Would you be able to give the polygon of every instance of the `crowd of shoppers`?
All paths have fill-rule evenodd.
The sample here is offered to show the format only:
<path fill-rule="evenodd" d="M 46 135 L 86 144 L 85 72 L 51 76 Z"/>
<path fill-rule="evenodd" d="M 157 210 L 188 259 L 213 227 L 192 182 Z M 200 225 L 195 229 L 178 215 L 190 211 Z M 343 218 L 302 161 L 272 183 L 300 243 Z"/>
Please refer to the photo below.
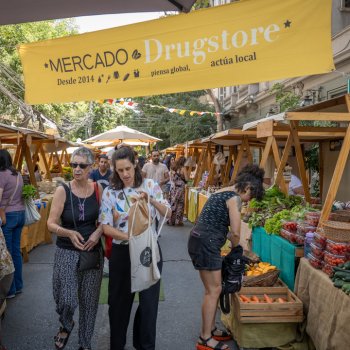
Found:
<path fill-rule="evenodd" d="M 153 150 L 149 161 L 144 163 L 145 158 L 139 157 L 131 147 L 121 144 L 111 154 L 98 156 L 97 169 L 92 169 L 95 161 L 93 152 L 85 147 L 80 147 L 72 154 L 71 161 L 73 180 L 57 187 L 52 202 L 48 223 L 49 230 L 57 235 L 53 271 L 53 294 L 60 325 L 59 329 L 54 338 L 54 345 L 57 350 L 64 350 L 74 326 L 73 314 L 79 307 L 79 350 L 90 350 L 97 312 L 103 267 L 102 234 L 112 239 L 112 247 L 109 259 L 109 279 L 108 294 L 110 333 L 110 350 L 124 350 L 131 310 L 135 294 L 131 292 L 131 268 L 129 248 L 128 221 L 130 207 L 139 198 L 149 199 L 152 222 L 157 222 L 161 216 L 167 216 L 169 226 L 183 226 L 185 187 L 189 177 L 185 157 L 176 158 L 172 153 L 162 163 L 158 150 Z M 238 244 L 240 233 L 240 202 L 262 197 L 263 171 L 256 166 L 248 166 L 239 173 L 234 184 L 218 191 L 210 197 L 190 234 L 188 250 L 194 266 L 198 270 L 205 289 L 205 294 L 202 307 L 202 327 L 197 346 L 209 349 L 228 349 L 226 345 L 219 341 L 230 337 L 228 333 L 215 328 L 215 314 L 221 287 L 221 262 L 220 250 L 228 235 L 234 247 Z M 10 153 L 0 149 L 0 205 L 5 214 L 0 233 L 0 316 L 6 304 L 6 298 L 11 298 L 22 291 L 22 262 L 20 248 L 21 233 L 24 223 L 24 207 L 22 197 L 23 180 L 19 172 L 13 167 Z M 139 302 L 133 323 L 133 347 L 138 350 L 155 350 L 156 338 L 156 326 L 160 285 L 159 281 L 147 289 L 139 292 Z M 161 249 L 158 242 L 160 257 L 158 268 L 162 271 Z M 1 342 L 1 326 L 0 322 L 0 350 L 5 349 Z M 154 235 L 158 227 L 154 227 Z"/>

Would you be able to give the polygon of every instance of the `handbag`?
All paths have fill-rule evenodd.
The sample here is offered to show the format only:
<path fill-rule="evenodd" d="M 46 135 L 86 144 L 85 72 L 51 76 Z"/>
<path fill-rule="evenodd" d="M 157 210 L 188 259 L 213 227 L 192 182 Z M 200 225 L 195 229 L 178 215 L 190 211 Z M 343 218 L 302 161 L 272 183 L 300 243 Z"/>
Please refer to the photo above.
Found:
<path fill-rule="evenodd" d="M 33 199 L 31 197 L 30 199 L 26 199 L 24 202 L 25 210 L 25 225 L 29 225 L 33 224 L 37 222 L 41 219 L 41 216 L 37 209 L 37 208 Z"/>
<path fill-rule="evenodd" d="M 131 267 L 131 291 L 132 293 L 141 291 L 147 289 L 158 282 L 161 277 L 157 264 L 160 260 L 160 254 L 157 240 L 165 221 L 167 213 L 166 213 L 160 226 L 157 235 L 153 230 L 151 223 L 151 210 L 148 210 L 148 227 L 141 233 L 137 235 L 134 234 L 134 227 L 136 210 L 134 210 L 131 226 L 129 230 L 129 248 Z M 150 197 L 148 194 L 148 207 L 150 203 Z M 135 205 L 139 202 L 138 200 Z"/>
<path fill-rule="evenodd" d="M 17 190 L 19 182 L 19 174 L 17 174 L 17 178 L 16 185 L 15 189 L 11 196 L 7 202 L 4 208 L 0 208 L 0 212 L 1 226 L 5 225 L 6 223 L 6 208 L 10 205 Z"/>
<path fill-rule="evenodd" d="M 99 270 L 101 266 L 101 258 L 100 249 L 98 248 L 97 250 L 89 251 L 80 251 L 79 261 L 78 266 L 78 271 L 82 272 L 85 271 L 93 269 Z M 71 202 L 72 216 L 75 230 L 78 231 L 75 219 L 74 213 L 74 209 L 71 186 L 69 182 L 70 198 Z"/>
<path fill-rule="evenodd" d="M 112 248 L 113 237 L 108 236 L 103 233 L 101 237 L 101 242 L 104 255 L 107 259 L 110 259 Z M 100 206 L 99 188 L 97 183 L 95 181 L 94 186 L 95 192 L 98 205 Z"/>

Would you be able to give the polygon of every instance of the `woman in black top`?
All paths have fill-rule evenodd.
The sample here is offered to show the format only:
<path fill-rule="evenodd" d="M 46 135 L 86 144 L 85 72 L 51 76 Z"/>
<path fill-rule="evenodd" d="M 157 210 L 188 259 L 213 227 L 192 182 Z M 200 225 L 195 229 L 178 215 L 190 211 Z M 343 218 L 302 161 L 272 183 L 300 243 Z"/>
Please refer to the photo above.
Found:
<path fill-rule="evenodd" d="M 264 193 L 263 186 L 263 181 L 264 171 L 255 165 L 248 165 L 239 173 L 233 186 L 226 187 L 218 191 L 210 196 L 203 209 L 196 224 L 190 234 L 188 245 L 188 251 L 192 260 L 194 267 L 198 270 L 205 289 L 205 294 L 202 306 L 202 327 L 200 336 L 197 345 L 197 350 L 224 349 L 228 349 L 228 346 L 222 343 L 221 340 L 227 340 L 231 337 L 224 331 L 218 330 L 215 325 L 215 316 L 222 283 L 221 276 L 222 259 L 220 253 L 221 247 L 225 244 L 227 236 L 231 241 L 233 247 L 238 245 L 240 237 L 240 230 L 241 220 L 240 215 L 241 201 L 246 202 L 253 198 L 261 199 Z M 231 229 L 230 234 L 228 231 L 228 225 Z"/>
<path fill-rule="evenodd" d="M 74 326 L 73 316 L 76 308 L 79 304 L 79 340 L 80 350 L 91 349 L 91 340 L 93 333 L 97 311 L 100 288 L 102 276 L 103 260 L 100 244 L 100 239 L 102 232 L 102 228 L 96 226 L 99 212 L 99 205 L 102 195 L 102 187 L 88 180 L 92 165 L 94 161 L 94 155 L 90 150 L 84 147 L 79 147 L 72 155 L 73 180 L 67 185 L 59 186 L 54 195 L 48 221 L 48 229 L 57 235 L 56 248 L 53 272 L 53 292 L 57 311 L 61 325 L 60 329 L 54 339 L 56 349 L 61 350 L 66 346 L 69 336 Z M 78 270 L 82 251 L 99 251 L 100 261 L 99 267 L 82 271 Z"/>

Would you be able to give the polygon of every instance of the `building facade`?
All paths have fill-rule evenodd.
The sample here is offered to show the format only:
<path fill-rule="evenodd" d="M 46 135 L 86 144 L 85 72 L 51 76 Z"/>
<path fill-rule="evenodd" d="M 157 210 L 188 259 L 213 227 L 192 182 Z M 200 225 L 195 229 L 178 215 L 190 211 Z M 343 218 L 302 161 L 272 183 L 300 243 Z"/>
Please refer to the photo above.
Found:
<path fill-rule="evenodd" d="M 245 123 L 280 112 L 280 106 L 276 101 L 275 95 L 271 92 L 271 88 L 277 83 L 283 84 L 285 88 L 300 97 L 301 105 L 311 104 L 330 99 L 334 97 L 342 95 L 348 91 L 348 81 L 350 78 L 350 0 L 332 0 L 332 43 L 334 62 L 336 69 L 335 71 L 327 74 L 316 75 L 284 79 L 276 81 L 262 82 L 254 84 L 215 88 L 214 93 L 219 100 L 224 112 L 224 128 L 239 127 Z M 217 6 L 233 2 L 229 0 L 211 0 L 211 6 Z M 304 39 L 307 40 L 307 33 Z"/>

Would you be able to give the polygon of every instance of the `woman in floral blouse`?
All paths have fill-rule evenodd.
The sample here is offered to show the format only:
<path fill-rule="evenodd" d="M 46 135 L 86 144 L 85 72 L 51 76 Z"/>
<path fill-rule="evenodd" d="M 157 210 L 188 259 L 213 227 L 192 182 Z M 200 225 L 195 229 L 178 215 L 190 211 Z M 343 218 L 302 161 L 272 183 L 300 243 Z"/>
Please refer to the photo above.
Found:
<path fill-rule="evenodd" d="M 136 162 L 133 150 L 126 145 L 116 150 L 112 157 L 113 172 L 110 186 L 103 191 L 100 219 L 105 234 L 113 238 L 112 250 L 109 265 L 109 298 L 110 340 L 110 348 L 114 350 L 124 350 L 127 332 L 134 295 L 131 291 L 131 284 L 130 259 L 128 243 L 128 215 L 131 204 L 137 197 L 150 198 L 151 212 L 152 217 L 163 215 L 170 217 L 170 212 L 167 201 L 164 199 L 159 185 L 150 179 L 143 179 L 141 171 Z M 134 320 L 133 331 L 133 346 L 138 350 L 155 349 L 156 325 L 160 285 L 160 281 L 149 288 L 139 293 L 139 303 Z M 161 272 L 162 266 L 162 257 L 157 265 Z"/>

